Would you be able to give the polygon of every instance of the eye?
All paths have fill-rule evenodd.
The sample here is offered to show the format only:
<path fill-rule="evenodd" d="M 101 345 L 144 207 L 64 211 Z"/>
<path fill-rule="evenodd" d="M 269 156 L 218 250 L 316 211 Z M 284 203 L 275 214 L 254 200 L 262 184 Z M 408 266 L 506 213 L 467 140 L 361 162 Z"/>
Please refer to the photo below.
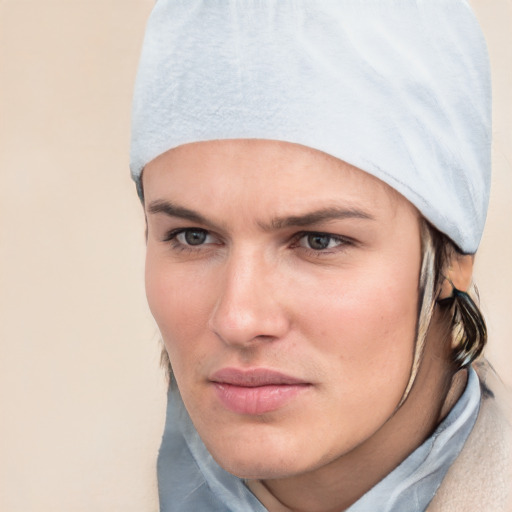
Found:
<path fill-rule="evenodd" d="M 176 235 L 176 240 L 182 244 L 186 245 L 195 246 L 204 244 L 208 238 L 208 233 L 206 230 L 193 228 L 194 229 L 187 229 L 182 231 Z"/>
<path fill-rule="evenodd" d="M 165 242 L 171 242 L 172 246 L 177 249 L 183 249 L 187 248 L 191 249 L 196 247 L 198 248 L 204 245 L 213 244 L 219 244 L 219 239 L 205 229 L 197 228 L 181 228 L 172 231 L 167 234 L 163 240 Z"/>
<path fill-rule="evenodd" d="M 329 249 L 333 249 L 340 246 L 344 245 L 348 243 L 348 241 L 342 237 L 329 234 L 325 233 L 320 233 L 312 232 L 303 234 L 298 241 L 297 245 L 311 250 L 318 251 L 323 251 Z"/>

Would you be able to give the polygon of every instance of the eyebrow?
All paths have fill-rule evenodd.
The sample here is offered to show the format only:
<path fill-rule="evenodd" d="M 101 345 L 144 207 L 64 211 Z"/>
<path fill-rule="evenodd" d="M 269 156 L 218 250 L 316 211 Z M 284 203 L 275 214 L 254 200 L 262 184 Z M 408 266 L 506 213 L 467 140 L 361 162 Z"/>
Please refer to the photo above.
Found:
<path fill-rule="evenodd" d="M 184 219 L 202 224 L 209 224 L 206 218 L 197 212 L 174 204 L 170 202 L 161 200 L 155 200 L 148 207 L 148 213 L 153 214 L 162 213 L 172 217 L 175 217 Z"/>
<path fill-rule="evenodd" d="M 316 224 L 322 222 L 333 220 L 350 219 L 375 220 L 372 215 L 362 210 L 356 208 L 326 207 L 300 215 L 292 215 L 273 218 L 269 223 L 264 223 L 258 222 L 258 226 L 265 231 L 274 231 L 291 227 L 302 227 Z M 169 216 L 184 219 L 204 225 L 212 225 L 212 223 L 202 215 L 195 211 L 164 200 L 156 200 L 149 204 L 147 213 L 154 214 L 162 213 Z"/>
<path fill-rule="evenodd" d="M 355 208 L 328 207 L 317 210 L 301 215 L 294 215 L 274 218 L 269 224 L 259 224 L 265 231 L 276 230 L 291 227 L 303 227 L 331 220 L 352 219 L 375 220 L 373 216 L 362 210 Z"/>

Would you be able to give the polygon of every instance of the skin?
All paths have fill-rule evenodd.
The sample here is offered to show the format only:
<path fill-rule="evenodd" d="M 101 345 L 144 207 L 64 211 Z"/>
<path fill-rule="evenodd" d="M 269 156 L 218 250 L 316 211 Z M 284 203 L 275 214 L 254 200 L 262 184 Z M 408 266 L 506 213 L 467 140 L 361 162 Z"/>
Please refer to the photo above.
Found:
<path fill-rule="evenodd" d="M 333 157 L 299 145 L 265 140 L 227 140 L 188 144 L 164 153 L 146 166 L 143 177 L 147 226 L 146 288 L 149 305 L 161 332 L 183 400 L 199 435 L 217 462 L 228 471 L 249 480 L 249 487 L 270 511 L 335 512 L 348 507 L 395 467 L 427 437 L 461 394 L 465 381 L 464 373 L 455 374 L 450 366 L 445 319 L 436 312 L 417 379 L 405 404 L 397 410 L 411 371 L 418 306 L 418 284 L 421 260 L 420 215 L 413 205 L 381 181 Z M 240 414 L 227 409 L 220 401 L 211 380 L 214 373 L 224 367 L 273 369 L 307 383 L 305 388 L 279 409 L 261 414 Z M 451 277 L 458 280 L 457 270 Z"/>

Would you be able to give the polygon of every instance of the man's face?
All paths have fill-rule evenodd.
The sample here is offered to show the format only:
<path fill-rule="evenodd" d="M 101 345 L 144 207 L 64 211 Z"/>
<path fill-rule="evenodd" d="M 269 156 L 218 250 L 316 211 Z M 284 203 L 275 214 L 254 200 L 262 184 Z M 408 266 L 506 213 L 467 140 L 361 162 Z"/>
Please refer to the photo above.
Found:
<path fill-rule="evenodd" d="M 198 432 L 211 454 L 223 468 L 239 476 L 250 478 L 278 478 L 317 469 L 336 460 L 372 436 L 392 416 L 402 396 L 410 374 L 415 339 L 421 248 L 418 211 L 407 201 L 377 179 L 337 159 L 299 145 L 264 140 L 233 140 L 193 143 L 165 153 L 147 165 L 143 177 L 148 228 L 146 286 L 149 305 L 161 331 L 183 401 Z"/>

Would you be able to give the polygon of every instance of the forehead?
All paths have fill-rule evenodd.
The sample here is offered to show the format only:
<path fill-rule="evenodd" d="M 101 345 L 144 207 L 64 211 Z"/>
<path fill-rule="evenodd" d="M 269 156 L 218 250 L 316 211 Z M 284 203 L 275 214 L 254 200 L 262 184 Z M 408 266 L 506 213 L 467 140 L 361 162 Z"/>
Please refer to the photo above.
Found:
<path fill-rule="evenodd" d="M 279 209 L 321 202 L 343 203 L 378 208 L 390 208 L 394 210 L 401 204 L 414 208 L 406 199 L 384 182 L 345 162 L 315 149 L 282 141 L 235 139 L 191 143 L 173 149 L 159 156 L 147 165 L 142 176 L 146 202 L 168 198 L 197 202 L 205 206 L 211 203 L 218 203 L 219 197 L 224 200 L 249 199 L 259 198 L 260 202 Z"/>

